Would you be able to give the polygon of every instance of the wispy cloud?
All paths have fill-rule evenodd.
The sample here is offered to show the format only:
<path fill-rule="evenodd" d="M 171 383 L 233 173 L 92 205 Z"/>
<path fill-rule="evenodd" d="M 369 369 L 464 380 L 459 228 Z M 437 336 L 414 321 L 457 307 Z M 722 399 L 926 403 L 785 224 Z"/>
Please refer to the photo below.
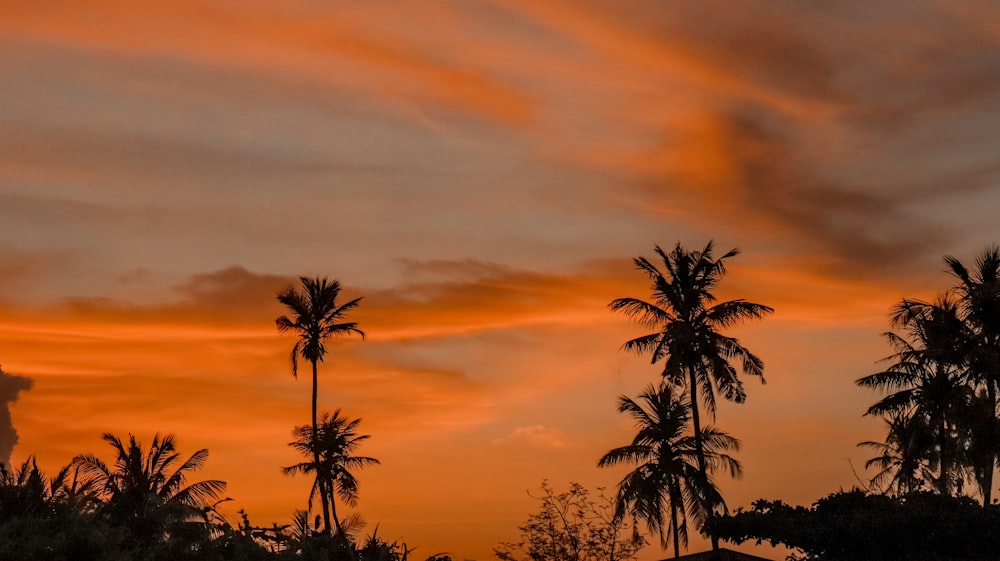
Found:
<path fill-rule="evenodd" d="M 561 449 L 571 445 L 568 435 L 561 430 L 540 425 L 518 426 L 508 434 L 493 440 L 493 445 L 500 446 L 526 444 L 533 447 L 552 449 Z"/>

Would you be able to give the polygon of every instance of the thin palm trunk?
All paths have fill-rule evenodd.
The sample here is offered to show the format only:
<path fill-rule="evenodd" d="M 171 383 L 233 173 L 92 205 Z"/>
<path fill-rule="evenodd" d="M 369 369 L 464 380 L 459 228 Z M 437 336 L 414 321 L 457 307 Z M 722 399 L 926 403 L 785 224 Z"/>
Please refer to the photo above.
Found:
<path fill-rule="evenodd" d="M 696 372 L 695 368 L 689 368 L 689 389 L 690 395 L 695 448 L 698 465 L 699 473 L 703 481 L 708 482 L 706 461 L 704 451 L 700 419 Z M 714 509 L 715 505 L 707 505 L 707 518 L 710 523 L 714 517 Z M 719 540 L 714 534 L 710 536 L 713 550 L 719 550 Z M 708 497 L 704 497 L 707 503 Z"/>
<path fill-rule="evenodd" d="M 679 558 L 679 531 L 677 505 L 678 501 L 672 496 L 670 501 L 671 515 L 671 522 L 673 539 L 674 557 Z M 675 494 L 672 491 L 671 495 Z"/>
<path fill-rule="evenodd" d="M 324 525 L 324 533 L 329 535 L 331 530 L 330 517 L 330 507 L 326 491 L 327 484 L 321 464 L 318 446 L 314 445 L 313 454 L 317 480 L 317 485 L 321 491 L 320 495 Z M 317 360 L 311 360 L 312 370 L 312 416 L 311 420 L 312 436 L 312 441 L 314 444 L 319 442 L 318 435 L 317 412 L 318 398 L 318 375 Z M 339 523 L 337 527 L 339 533 Z"/>
<path fill-rule="evenodd" d="M 988 455 L 988 462 L 984 459 L 984 464 L 981 469 L 983 470 L 983 504 L 984 508 L 988 508 L 992 501 L 992 489 L 994 473 L 994 468 L 996 461 L 996 454 L 991 451 Z M 995 417 L 997 398 L 996 393 L 995 380 L 987 380 L 987 393 L 990 409 Z M 992 419 L 987 425 L 987 441 L 992 449 L 997 440 L 996 430 L 995 428 L 996 424 Z"/>

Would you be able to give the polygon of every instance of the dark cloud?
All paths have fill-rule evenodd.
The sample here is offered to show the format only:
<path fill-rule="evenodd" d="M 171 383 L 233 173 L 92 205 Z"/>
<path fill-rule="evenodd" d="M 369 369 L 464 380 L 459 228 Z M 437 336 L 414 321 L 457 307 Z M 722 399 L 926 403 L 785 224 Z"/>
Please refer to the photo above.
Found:
<path fill-rule="evenodd" d="M 740 236 L 752 235 L 763 242 L 827 257 L 826 264 L 842 273 L 877 272 L 904 265 L 929 252 L 937 253 L 945 249 L 953 232 L 941 226 L 929 224 L 907 211 L 910 205 L 940 197 L 940 192 L 926 193 L 908 184 L 872 189 L 869 185 L 838 182 L 822 160 L 816 159 L 817 147 L 797 131 L 794 121 L 760 106 L 745 106 L 726 112 L 705 115 L 688 136 L 677 138 L 664 149 L 671 154 L 667 181 L 646 184 L 646 194 L 654 201 L 676 196 L 678 187 L 698 220 L 726 230 L 735 225 Z M 689 161 L 708 162 L 693 173 L 687 166 Z"/>
<path fill-rule="evenodd" d="M 226 314 L 239 314 L 245 310 L 259 310 L 263 307 L 272 308 L 276 305 L 276 295 L 283 287 L 298 283 L 298 279 L 286 276 L 254 273 L 236 265 L 214 272 L 194 275 L 190 280 L 178 286 L 177 290 L 187 298 L 182 305 L 195 307 L 201 310 L 216 311 Z"/>
<path fill-rule="evenodd" d="M 876 274 L 922 266 L 968 241 L 963 238 L 970 230 L 992 230 L 993 226 L 941 212 L 962 200 L 987 200 L 1000 190 L 1000 139 L 995 135 L 1000 120 L 1000 35 L 973 16 L 975 2 L 959 6 L 919 1 L 904 13 L 881 4 L 849 2 L 824 6 L 763 2 L 720 5 L 682 2 L 638 25 L 661 30 L 663 39 L 705 65 L 739 79 L 750 88 L 720 93 L 689 117 L 692 127 L 669 128 L 662 150 L 666 176 L 647 179 L 642 189 L 658 213 L 685 208 L 692 222 L 715 234 L 726 232 L 784 252 L 818 255 L 826 270 L 837 275 Z"/>
<path fill-rule="evenodd" d="M 130 301 L 111 298 L 73 298 L 63 300 L 62 304 L 74 314 L 90 320 L 131 321 L 142 321 L 153 320 L 165 322 L 219 324 L 271 322 L 281 310 L 276 298 L 277 293 L 284 287 L 299 283 L 296 277 L 254 273 L 240 266 L 235 265 L 224 269 L 194 275 L 187 280 L 173 287 L 173 293 L 179 297 L 153 301 Z M 127 274 L 123 282 L 134 284 L 153 281 L 152 273 L 140 269 Z"/>
<path fill-rule="evenodd" d="M 947 243 L 947 233 L 919 222 L 905 213 L 904 206 L 913 203 L 913 193 L 900 193 L 898 189 L 871 190 L 862 185 L 837 184 L 813 171 L 809 159 L 780 128 L 748 112 L 729 116 L 724 126 L 727 131 L 725 149 L 732 159 L 739 196 L 737 202 L 805 245 L 830 251 L 835 255 L 863 266 L 894 266 L 908 261 L 927 250 L 939 251 Z"/>
<path fill-rule="evenodd" d="M 14 446 L 18 443 L 18 434 L 13 425 L 10 409 L 10 405 L 18 400 L 20 392 L 32 389 L 33 381 L 29 378 L 5 373 L 0 368 L 0 463 L 9 465 Z"/>
<path fill-rule="evenodd" d="M 814 10 L 802 10 L 797 3 L 783 4 L 772 2 L 747 2 L 720 4 L 697 2 L 675 3 L 670 10 L 656 10 L 657 14 L 643 22 L 633 21 L 635 25 L 644 26 L 666 41 L 675 42 L 679 49 L 710 67 L 720 68 L 747 83 L 804 99 L 840 100 L 844 95 L 836 82 L 837 58 L 816 40 L 816 28 L 831 25 L 830 18 Z"/>

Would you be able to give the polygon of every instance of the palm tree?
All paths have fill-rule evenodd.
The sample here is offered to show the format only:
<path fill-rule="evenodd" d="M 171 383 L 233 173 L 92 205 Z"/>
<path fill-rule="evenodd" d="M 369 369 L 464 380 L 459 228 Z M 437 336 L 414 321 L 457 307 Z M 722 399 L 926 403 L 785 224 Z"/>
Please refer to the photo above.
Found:
<path fill-rule="evenodd" d="M 65 506 L 80 512 L 88 512 L 96 498 L 91 485 L 81 484 L 77 479 L 75 471 L 70 477 L 70 466 L 63 467 L 56 476 L 49 479 L 39 470 L 35 456 L 28 456 L 20 466 L 10 469 L 4 464 L 0 462 L 0 520 L 4 520 L 17 516 L 44 516 L 52 514 L 57 507 Z"/>
<path fill-rule="evenodd" d="M 314 461 L 304 462 L 284 468 L 285 474 L 312 473 L 315 477 L 310 496 L 310 509 L 314 496 L 328 499 L 323 504 L 330 504 L 337 534 L 345 537 L 345 526 L 337 515 L 335 498 L 338 497 L 348 505 L 356 506 L 358 497 L 358 482 L 351 470 L 381 463 L 375 458 L 352 455 L 362 442 L 368 439 L 371 435 L 358 435 L 356 431 L 361 420 L 342 417 L 338 408 L 331 416 L 324 412 L 315 433 L 308 425 L 298 426 L 293 430 L 294 441 L 289 444 L 307 458 L 312 457 Z"/>
<path fill-rule="evenodd" d="M 357 334 L 364 338 L 366 334 L 357 327 L 357 322 L 343 322 L 345 314 L 359 305 L 361 297 L 339 305 L 337 301 L 341 288 L 338 280 L 329 281 L 326 277 L 304 277 L 300 278 L 302 292 L 297 291 L 292 287 L 288 287 L 280 292 L 277 297 L 278 301 L 287 307 L 291 315 L 275 318 L 279 332 L 291 331 L 299 336 L 290 354 L 293 376 L 297 377 L 299 355 L 312 365 L 312 440 L 317 442 L 318 363 L 323 361 L 326 351 L 325 342 L 332 337 L 344 335 Z M 321 493 L 325 532 L 329 533 L 331 529 L 327 494 Z M 316 454 L 313 461 L 318 465 L 321 459 Z"/>
<path fill-rule="evenodd" d="M 203 467 L 208 457 L 207 449 L 198 450 L 184 461 L 176 450 L 175 436 L 169 434 L 163 437 L 155 435 L 150 448 L 146 451 L 131 433 L 127 444 L 111 433 L 105 433 L 102 438 L 115 449 L 116 458 L 110 466 L 92 454 L 83 454 L 75 457 L 72 464 L 86 483 L 93 485 L 106 500 L 103 511 L 113 522 L 131 527 L 137 537 L 156 541 L 169 535 L 172 529 L 178 529 L 191 521 L 206 521 L 205 508 L 226 489 L 225 481 L 209 480 L 187 484 L 188 474 Z"/>
<path fill-rule="evenodd" d="M 885 449 L 868 442 L 863 445 L 880 449 L 884 454 L 867 462 L 882 469 L 875 479 L 885 479 L 883 471 L 893 465 L 896 469 L 913 470 L 912 460 L 919 460 L 928 484 L 942 494 L 951 495 L 959 492 L 967 475 L 966 460 L 973 436 L 970 413 L 976 400 L 974 389 L 969 383 L 964 366 L 969 335 L 956 302 L 943 297 L 933 304 L 907 299 L 895 307 L 893 323 L 903 329 L 903 335 L 892 332 L 884 333 L 896 352 L 886 360 L 895 361 L 885 370 L 856 380 L 858 386 L 892 392 L 869 408 L 865 415 L 878 415 L 891 419 Z M 891 448 L 908 462 L 889 461 Z M 905 483 L 911 475 L 899 474 Z"/>
<path fill-rule="evenodd" d="M 980 409 L 986 415 L 980 415 L 980 422 L 976 424 L 976 474 L 985 507 L 991 504 L 995 466 L 1000 452 L 1000 427 L 997 420 L 998 391 L 1000 387 L 1000 246 L 994 245 L 987 247 L 977 259 L 975 268 L 971 271 L 953 256 L 946 256 L 944 260 L 951 274 L 960 281 L 955 290 L 960 300 L 965 322 L 972 335 L 967 341 L 970 345 L 968 356 L 968 374 L 970 381 L 983 390 L 984 403 Z"/>
<path fill-rule="evenodd" d="M 699 469 L 704 479 L 708 478 L 699 407 L 702 402 L 714 419 L 716 405 L 715 391 L 719 391 L 727 400 L 742 403 L 746 397 L 743 385 L 730 361 L 738 360 L 744 374 L 759 377 L 763 383 L 763 362 L 741 345 L 737 339 L 720 334 L 720 329 L 734 326 L 746 320 L 759 319 L 773 312 L 772 308 L 740 299 L 717 303 L 712 293 L 725 273 L 724 261 L 739 254 L 735 248 L 716 260 L 713 256 L 713 244 L 710 240 L 701 251 L 687 251 L 678 243 L 669 254 L 656 245 L 655 251 L 664 263 L 665 274 L 644 257 L 635 258 L 634 264 L 650 278 L 653 302 L 632 298 L 618 298 L 608 305 L 614 311 L 620 311 L 654 332 L 628 341 L 622 347 L 628 351 L 650 356 L 652 365 L 663 360 L 662 377 L 672 384 L 686 388 L 691 406 L 695 448 Z M 713 538 L 713 549 L 718 547 L 717 540 Z"/>
<path fill-rule="evenodd" d="M 994 472 L 1000 452 L 1000 420 L 997 416 L 998 396 L 1000 389 L 1000 246 L 989 246 L 978 258 L 972 271 L 953 256 L 944 259 L 950 273 L 960 282 L 935 303 L 904 299 L 893 311 L 892 324 L 904 330 L 903 336 L 886 334 L 896 352 L 892 357 L 898 361 L 887 370 L 858 380 L 859 385 L 894 392 L 869 409 L 869 414 L 892 415 L 901 419 L 890 426 L 899 431 L 906 427 L 907 440 L 890 433 L 887 442 L 909 457 L 922 454 L 937 474 L 935 488 L 949 494 L 956 485 L 960 488 L 965 474 L 970 472 L 978 485 L 984 507 L 991 503 Z M 912 450 L 913 443 L 922 443 L 924 451 Z"/>
<path fill-rule="evenodd" d="M 673 395 L 669 385 L 662 383 L 657 389 L 650 385 L 640 397 L 644 405 L 624 396 L 619 397 L 619 411 L 628 413 L 634 418 L 638 431 L 631 444 L 611 450 L 600 459 L 598 467 L 606 467 L 627 463 L 637 466 L 619 482 L 616 506 L 616 517 L 621 518 L 627 510 L 634 516 L 645 521 L 651 532 L 659 533 L 664 549 L 672 541 L 675 557 L 679 557 L 681 542 L 686 548 L 688 539 L 687 524 L 689 515 L 698 528 L 702 528 L 716 506 L 723 500 L 711 477 L 705 477 L 700 469 L 695 435 L 688 433 L 692 408 L 689 403 Z M 710 473 L 724 467 L 734 478 L 742 475 L 740 463 L 724 452 L 739 449 L 739 441 L 711 427 L 707 427 L 700 433 L 705 461 Z M 669 533 L 664 527 L 664 506 L 668 508 Z"/>
<path fill-rule="evenodd" d="M 875 468 L 878 472 L 869 480 L 869 487 L 883 493 L 902 497 L 912 492 L 926 489 L 928 484 L 938 479 L 928 459 L 928 450 L 933 446 L 928 441 L 926 430 L 912 419 L 898 415 L 885 419 L 887 426 L 886 442 L 866 441 L 857 445 L 873 449 L 879 454 L 866 461 L 865 469 Z"/>

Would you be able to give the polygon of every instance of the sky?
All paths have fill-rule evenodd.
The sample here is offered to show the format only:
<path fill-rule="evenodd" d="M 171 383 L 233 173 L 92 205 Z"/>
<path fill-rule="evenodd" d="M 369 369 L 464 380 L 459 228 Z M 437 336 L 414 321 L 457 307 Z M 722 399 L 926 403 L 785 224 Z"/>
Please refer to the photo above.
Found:
<path fill-rule="evenodd" d="M 111 456 L 100 434 L 176 434 L 181 452 L 210 449 L 203 477 L 228 481 L 226 514 L 245 509 L 256 524 L 284 523 L 305 503 L 309 482 L 279 470 L 299 461 L 288 444 L 293 426 L 309 422 L 310 379 L 292 377 L 288 355 L 295 340 L 276 332 L 277 292 L 307 274 L 340 279 L 344 298 L 363 297 L 352 317 L 368 337 L 336 340 L 320 370 L 320 408 L 362 418 L 363 453 L 383 462 L 360 473 L 360 513 L 381 535 L 417 547 L 417 557 L 447 550 L 456 559 L 487 560 L 495 543 L 516 538 L 542 482 L 613 488 L 627 469 L 597 469 L 597 458 L 632 438 L 632 422 L 615 410 L 618 395 L 637 395 L 660 374 L 648 359 L 623 353 L 620 344 L 644 331 L 606 306 L 614 297 L 648 297 L 648 283 L 631 262 L 657 246 L 740 248 L 716 294 L 770 305 L 772 317 L 728 331 L 764 360 L 766 385 L 748 379 L 746 404 L 720 404 L 716 424 L 742 440 L 743 479 L 720 481 L 731 508 L 765 497 L 801 505 L 865 479 L 863 440 L 881 440 L 882 422 L 861 415 L 878 397 L 853 385 L 891 351 L 882 339 L 890 307 L 904 297 L 932 298 L 950 285 L 941 257 L 952 254 L 967 263 L 1000 236 L 1000 14 L 992 1 L 837 2 L 555 1 L 285 2 L 0 0 L 0 363 L 11 378 L 3 391 L 16 432 L 15 463 L 32 454 L 52 472 L 82 452 Z M 642 560 L 667 556 L 651 545 Z"/>

